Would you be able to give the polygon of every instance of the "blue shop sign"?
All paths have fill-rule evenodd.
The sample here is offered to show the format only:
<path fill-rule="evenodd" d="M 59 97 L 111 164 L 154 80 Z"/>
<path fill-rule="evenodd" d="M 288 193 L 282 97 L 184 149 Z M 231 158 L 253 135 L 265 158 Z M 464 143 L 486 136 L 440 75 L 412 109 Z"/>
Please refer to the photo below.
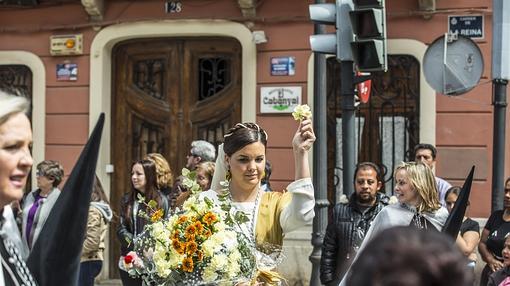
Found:
<path fill-rule="evenodd" d="M 448 29 L 450 33 L 457 33 L 460 35 L 468 37 L 472 39 L 484 39 L 484 15 L 464 15 L 462 16 L 448 16 Z"/>
<path fill-rule="evenodd" d="M 295 75 L 295 57 L 274 57 L 272 58 L 271 59 L 271 75 L 274 76 L 284 76 Z"/>

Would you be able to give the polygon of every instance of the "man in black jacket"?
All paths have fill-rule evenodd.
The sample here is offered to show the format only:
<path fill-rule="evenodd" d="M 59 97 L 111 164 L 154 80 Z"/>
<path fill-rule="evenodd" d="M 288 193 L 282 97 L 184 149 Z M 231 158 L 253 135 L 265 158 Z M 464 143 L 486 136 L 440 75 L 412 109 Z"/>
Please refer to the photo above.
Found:
<path fill-rule="evenodd" d="M 383 185 L 379 167 L 373 163 L 369 162 L 358 163 L 355 171 L 354 182 L 355 191 L 347 201 L 347 197 L 333 208 L 333 217 L 327 228 L 323 243 L 321 260 L 320 277 L 322 284 L 327 285 L 337 285 L 352 262 L 371 223 L 380 210 L 387 204 L 389 200 L 387 196 L 379 192 Z"/>

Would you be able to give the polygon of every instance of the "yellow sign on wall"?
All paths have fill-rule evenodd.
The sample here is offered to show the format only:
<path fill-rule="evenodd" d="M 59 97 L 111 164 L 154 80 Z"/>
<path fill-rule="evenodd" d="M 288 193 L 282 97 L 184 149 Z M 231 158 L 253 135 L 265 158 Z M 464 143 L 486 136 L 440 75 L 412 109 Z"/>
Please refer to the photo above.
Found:
<path fill-rule="evenodd" d="M 83 34 L 77 34 L 75 35 L 55 35 L 50 37 L 50 54 L 54 56 L 79 55 L 83 54 Z"/>

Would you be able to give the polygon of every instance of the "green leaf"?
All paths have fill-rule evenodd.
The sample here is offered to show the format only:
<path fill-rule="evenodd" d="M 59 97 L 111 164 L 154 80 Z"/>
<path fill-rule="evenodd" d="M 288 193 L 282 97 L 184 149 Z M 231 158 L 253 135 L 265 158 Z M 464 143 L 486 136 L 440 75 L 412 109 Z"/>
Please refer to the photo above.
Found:
<path fill-rule="evenodd" d="M 214 206 L 214 202 L 209 198 L 204 196 L 204 200 L 208 207 L 211 208 Z"/>
<path fill-rule="evenodd" d="M 273 109 L 279 110 L 280 111 L 288 109 L 289 106 L 287 105 L 273 105 Z"/>
<path fill-rule="evenodd" d="M 244 212 L 239 211 L 235 213 L 235 219 L 238 223 L 242 224 L 248 222 L 249 222 L 249 218 L 247 216 Z"/>
<path fill-rule="evenodd" d="M 150 200 L 148 204 L 149 207 L 153 209 L 157 208 L 158 204 L 157 203 L 155 200 Z"/>
<path fill-rule="evenodd" d="M 227 191 L 223 191 L 225 192 L 222 192 L 217 195 L 220 200 L 224 199 L 222 200 L 224 200 L 230 197 L 230 193 Z"/>

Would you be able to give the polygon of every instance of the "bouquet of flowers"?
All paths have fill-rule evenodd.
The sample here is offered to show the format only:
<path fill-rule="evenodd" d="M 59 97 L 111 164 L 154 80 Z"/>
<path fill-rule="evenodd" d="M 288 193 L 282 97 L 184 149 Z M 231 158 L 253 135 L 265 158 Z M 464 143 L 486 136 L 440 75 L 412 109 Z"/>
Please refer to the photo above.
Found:
<path fill-rule="evenodd" d="M 216 204 L 210 199 L 195 194 L 190 197 L 176 213 L 166 220 L 161 219 L 146 226 L 143 233 L 135 239 L 135 251 L 126 255 L 124 264 L 132 276 L 141 277 L 147 285 L 204 285 L 213 283 L 230 285 L 244 281 L 249 282 L 255 274 L 255 253 L 254 246 L 250 239 L 236 229 L 236 224 L 244 223 L 248 219 L 243 212 L 233 212 L 228 195 L 219 195 L 220 204 Z"/>

